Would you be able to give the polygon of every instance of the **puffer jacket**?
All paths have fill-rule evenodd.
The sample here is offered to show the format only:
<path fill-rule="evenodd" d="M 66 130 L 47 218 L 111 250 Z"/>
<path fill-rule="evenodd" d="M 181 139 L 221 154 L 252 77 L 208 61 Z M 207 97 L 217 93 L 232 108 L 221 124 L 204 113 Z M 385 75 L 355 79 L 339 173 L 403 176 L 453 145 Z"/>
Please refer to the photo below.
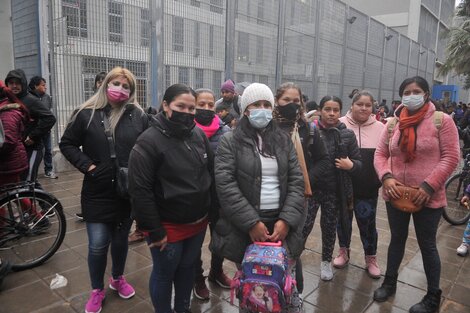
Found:
<path fill-rule="evenodd" d="M 14 175 L 19 174 L 28 168 L 27 154 L 23 142 L 22 137 L 26 121 L 24 113 L 21 110 L 19 105 L 10 103 L 7 99 L 3 101 L 0 100 L 0 119 L 3 126 L 5 138 L 3 145 L 0 149 L 0 175 Z"/>
<path fill-rule="evenodd" d="M 383 130 L 385 129 L 384 124 L 376 120 L 374 116 L 371 115 L 367 121 L 361 124 L 357 123 L 352 117 L 351 112 L 349 112 L 339 120 L 344 123 L 348 129 L 353 130 L 357 140 L 362 161 L 362 170 L 352 177 L 354 197 L 360 199 L 370 199 L 378 197 L 378 191 L 381 186 L 381 184 L 374 167 L 374 155 L 378 142 Z"/>
<path fill-rule="evenodd" d="M 85 109 L 79 112 L 74 121 L 68 125 L 61 139 L 59 146 L 62 153 L 69 162 L 80 171 L 85 174 L 81 194 L 81 205 L 84 218 L 87 222 L 106 223 L 119 222 L 130 216 L 130 201 L 118 197 L 114 187 L 115 169 L 115 163 L 111 158 L 108 141 L 105 133 L 102 112 L 109 113 L 111 107 L 108 105 L 103 109 L 96 110 L 89 125 L 92 109 Z M 140 109 L 129 103 L 126 109 L 116 126 L 114 136 L 116 155 L 120 167 L 127 167 L 130 153 L 138 137 L 149 126 L 149 117 Z M 95 169 L 88 173 L 88 169 L 92 164 L 97 165 Z"/>
<path fill-rule="evenodd" d="M 219 142 L 224 134 L 231 131 L 230 127 L 226 126 L 224 122 L 217 116 L 214 117 L 217 118 L 218 118 L 220 123 L 219 124 L 219 128 L 216 133 L 209 138 L 209 142 L 213 153 L 215 154 L 217 150 Z"/>
<path fill-rule="evenodd" d="M 337 192 L 337 187 L 336 171 L 338 170 L 335 165 L 335 160 L 341 154 L 347 155 L 353 163 L 353 168 L 346 172 L 353 176 L 354 176 L 360 173 L 362 169 L 361 155 L 357 143 L 356 137 L 353 131 L 349 129 L 347 129 L 345 124 L 341 122 L 334 128 L 325 128 L 321 122 L 319 123 L 320 135 L 324 142 L 327 148 L 329 157 L 328 169 L 322 181 L 323 184 L 319 187 L 321 190 L 331 192 Z M 341 143 L 337 142 L 337 132 L 339 132 L 339 136 Z M 346 183 L 352 184 L 352 180 Z"/>
<path fill-rule="evenodd" d="M 28 148 L 32 148 L 36 150 L 42 148 L 42 138 L 49 132 L 56 122 L 56 119 L 50 110 L 37 98 L 28 92 L 28 86 L 26 76 L 23 70 L 17 69 L 9 72 L 5 80 L 5 84 L 7 84 L 9 80 L 15 78 L 21 81 L 22 91 L 16 96 L 22 101 L 29 111 L 30 116 L 30 120 L 25 129 L 23 136 L 25 138 L 29 136 L 34 142 L 33 146 L 28 146 Z"/>
<path fill-rule="evenodd" d="M 219 145 L 215 163 L 215 170 L 216 186 L 221 206 L 221 216 L 212 235 L 210 246 L 212 252 L 238 263 L 242 261 L 246 247 L 250 244 L 249 230 L 259 221 L 265 221 L 265 219 L 282 219 L 289 225 L 290 229 L 285 241 L 292 257 L 297 258 L 303 250 L 302 229 L 305 222 L 306 214 L 304 207 L 304 184 L 293 143 L 286 137 L 287 146 L 283 147 L 277 145 L 276 150 L 280 190 L 280 197 L 279 210 L 272 212 L 271 216 L 265 217 L 259 208 L 260 204 L 261 180 L 261 162 L 255 142 L 246 136 L 241 144 L 234 140 L 234 133 L 243 131 L 238 127 L 234 132 L 226 133 L 223 137 Z"/>
<path fill-rule="evenodd" d="M 442 124 L 439 131 L 434 122 L 434 113 L 436 110 L 434 104 L 428 102 L 429 108 L 424 118 L 416 127 L 416 157 L 412 162 L 405 163 L 406 154 L 402 152 L 398 144 L 401 136 L 399 128 L 399 121 L 394 127 L 391 135 L 389 147 L 389 138 L 388 129 L 382 132 L 375 154 L 374 161 L 374 165 L 379 178 L 383 180 L 385 175 L 392 175 L 395 179 L 404 184 L 410 186 L 420 186 L 431 194 L 431 199 L 424 205 L 429 208 L 441 208 L 447 205 L 445 186 L 445 182 L 458 165 L 460 158 L 458 131 L 451 117 L 444 113 Z M 395 110 L 398 117 L 403 107 L 402 105 Z M 383 190 L 383 197 L 385 201 L 390 201 L 388 196 Z"/>

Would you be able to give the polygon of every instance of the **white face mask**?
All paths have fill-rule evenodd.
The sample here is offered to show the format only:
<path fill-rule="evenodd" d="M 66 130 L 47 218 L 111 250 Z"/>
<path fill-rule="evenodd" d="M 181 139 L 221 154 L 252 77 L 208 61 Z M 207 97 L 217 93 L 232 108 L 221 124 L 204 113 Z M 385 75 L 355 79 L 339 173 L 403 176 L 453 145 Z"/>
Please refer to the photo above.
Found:
<path fill-rule="evenodd" d="M 424 104 L 424 95 L 410 95 L 408 96 L 403 96 L 402 98 L 402 102 L 404 106 L 408 108 L 409 111 L 415 111 L 421 108 Z"/>
<path fill-rule="evenodd" d="M 269 123 L 272 119 L 272 110 L 270 109 L 251 109 L 249 110 L 250 114 L 248 117 L 250 123 L 254 128 L 261 129 L 265 128 Z"/>

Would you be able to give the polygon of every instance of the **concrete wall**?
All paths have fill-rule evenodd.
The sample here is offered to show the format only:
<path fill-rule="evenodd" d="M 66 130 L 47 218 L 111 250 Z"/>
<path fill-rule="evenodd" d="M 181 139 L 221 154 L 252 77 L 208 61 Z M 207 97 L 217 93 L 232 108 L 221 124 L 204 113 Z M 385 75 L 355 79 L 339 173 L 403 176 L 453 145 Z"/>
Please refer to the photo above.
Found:
<path fill-rule="evenodd" d="M 0 62 L 0 79 L 4 79 L 9 70 L 13 69 L 14 65 L 13 52 L 13 38 L 12 33 L 11 10 L 11 4 L 10 0 L 0 0 L 0 54 L 2 57 L 2 62 Z"/>
<path fill-rule="evenodd" d="M 410 0 L 392 0 L 394 1 L 386 0 L 343 0 L 343 2 L 363 12 L 368 15 L 372 16 L 379 15 L 401 13 L 408 12 L 410 3 Z M 414 2 L 420 2 L 422 1 L 411 0 Z"/>

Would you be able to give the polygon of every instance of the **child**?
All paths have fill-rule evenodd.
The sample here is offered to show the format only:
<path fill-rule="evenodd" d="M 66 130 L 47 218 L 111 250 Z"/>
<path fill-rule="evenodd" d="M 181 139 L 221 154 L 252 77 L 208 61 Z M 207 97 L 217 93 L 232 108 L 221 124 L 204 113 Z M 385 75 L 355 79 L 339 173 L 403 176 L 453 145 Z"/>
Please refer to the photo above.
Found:
<path fill-rule="evenodd" d="M 462 242 L 462 243 L 457 249 L 457 255 L 464 257 L 468 254 L 468 252 L 470 244 L 470 219 L 469 221 L 463 235 Z M 470 193 L 470 183 L 466 188 L 465 192 L 465 196 L 461 199 L 461 203 L 467 207 L 467 209 L 469 205 Z"/>

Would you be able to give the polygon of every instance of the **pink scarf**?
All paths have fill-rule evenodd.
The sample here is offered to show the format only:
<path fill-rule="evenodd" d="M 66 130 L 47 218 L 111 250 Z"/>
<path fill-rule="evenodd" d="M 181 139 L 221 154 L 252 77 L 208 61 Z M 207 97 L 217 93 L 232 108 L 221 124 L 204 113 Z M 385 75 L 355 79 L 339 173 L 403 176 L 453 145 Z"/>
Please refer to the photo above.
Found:
<path fill-rule="evenodd" d="M 215 115 L 211 123 L 207 126 L 200 124 L 195 120 L 196 125 L 202 130 L 203 130 L 207 137 L 210 138 L 216 133 L 220 126 L 219 116 Z"/>

